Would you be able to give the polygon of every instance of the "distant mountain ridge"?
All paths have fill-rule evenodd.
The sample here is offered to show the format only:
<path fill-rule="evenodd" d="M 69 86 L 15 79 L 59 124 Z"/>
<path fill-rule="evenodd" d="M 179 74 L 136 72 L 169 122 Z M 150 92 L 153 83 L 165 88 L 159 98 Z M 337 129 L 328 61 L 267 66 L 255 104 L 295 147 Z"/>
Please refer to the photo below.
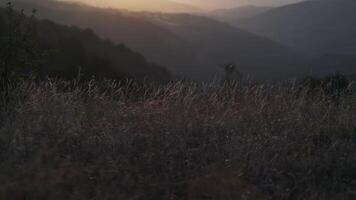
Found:
<path fill-rule="evenodd" d="M 108 8 L 127 9 L 133 11 L 139 11 L 162 12 L 173 13 L 177 12 L 179 13 L 184 12 L 182 13 L 198 12 L 203 11 L 199 8 L 191 5 L 170 0 L 114 0 L 107 0 L 103 1 L 91 0 L 62 0 L 60 1 L 77 2 L 86 3 L 90 5 L 94 5 L 99 7 Z"/>
<path fill-rule="evenodd" d="M 208 13 L 208 16 L 210 16 L 216 19 L 227 22 L 232 24 L 241 19 L 253 17 L 260 14 L 264 13 L 273 8 L 273 7 L 254 6 L 250 5 L 248 6 L 244 6 L 227 9 L 222 9 L 214 10 Z"/>
<path fill-rule="evenodd" d="M 210 62 L 204 67 L 209 67 L 216 70 L 219 64 L 223 64 L 230 61 L 236 63 L 239 68 L 243 73 L 259 79 L 282 78 L 294 76 L 304 70 L 303 56 L 279 44 L 267 39 L 261 37 L 257 37 L 250 33 L 240 29 L 235 28 L 226 24 L 204 17 L 180 14 L 163 15 L 150 13 L 152 14 L 142 14 L 143 18 L 148 19 L 154 23 L 172 32 L 191 44 L 196 51 L 204 53 L 201 58 Z"/>
<path fill-rule="evenodd" d="M 185 3 L 198 6 L 201 6 L 210 10 L 222 9 L 227 8 L 227 9 L 237 7 L 242 7 L 249 6 L 249 5 L 262 7 L 279 6 L 304 1 L 306 0 L 176 0 L 176 1 Z"/>
<path fill-rule="evenodd" d="M 356 54 L 356 11 L 356 0 L 312 0 L 272 9 L 262 14 L 250 18 L 237 21 L 234 25 L 265 37 L 267 37 L 296 49 L 313 54 Z"/>
<path fill-rule="evenodd" d="M 220 66 L 234 61 L 242 72 L 258 79 L 276 79 L 294 76 L 305 71 L 305 66 L 302 55 L 268 39 L 262 38 L 220 22 L 204 17 L 187 14 L 171 14 L 140 12 L 131 12 L 97 8 L 61 3 L 40 4 L 27 1 L 17 1 L 19 7 L 31 8 L 36 7 L 39 11 L 38 17 L 49 19 L 59 23 L 73 25 L 94 30 L 100 37 L 109 39 L 117 43 L 122 43 L 146 56 L 148 60 L 163 65 L 179 75 L 206 80 L 224 73 Z"/>

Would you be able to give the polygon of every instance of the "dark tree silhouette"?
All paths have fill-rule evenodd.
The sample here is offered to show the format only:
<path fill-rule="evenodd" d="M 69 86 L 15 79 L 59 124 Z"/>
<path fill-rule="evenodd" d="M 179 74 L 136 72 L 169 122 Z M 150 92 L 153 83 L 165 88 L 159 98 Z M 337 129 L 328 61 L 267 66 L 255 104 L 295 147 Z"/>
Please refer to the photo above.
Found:
<path fill-rule="evenodd" d="M 11 2 L 8 2 L 6 8 L 0 10 L 0 57 L 0 75 L 2 80 L 4 81 L 15 78 L 19 78 L 22 74 L 20 73 L 26 71 L 31 71 L 33 72 L 35 68 L 40 66 L 41 55 L 42 55 L 37 43 L 35 26 L 34 19 L 37 10 L 33 10 L 30 17 L 26 17 L 22 9 L 20 13 L 15 11 Z"/>
<path fill-rule="evenodd" d="M 234 82 L 238 82 L 242 81 L 243 76 L 242 74 L 237 68 L 236 64 L 230 63 L 224 66 L 225 73 L 224 80 L 226 83 L 230 83 L 236 81 Z"/>

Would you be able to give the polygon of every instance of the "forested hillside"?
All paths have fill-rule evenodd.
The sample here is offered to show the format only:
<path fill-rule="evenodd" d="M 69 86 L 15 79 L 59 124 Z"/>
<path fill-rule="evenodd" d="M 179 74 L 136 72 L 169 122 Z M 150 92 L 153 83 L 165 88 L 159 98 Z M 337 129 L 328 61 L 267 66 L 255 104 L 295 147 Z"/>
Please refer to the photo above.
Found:
<path fill-rule="evenodd" d="M 11 11 L 7 8 L 0 8 L 0 34 L 2 49 L 1 48 L 2 55 L 9 57 L 8 53 L 13 52 L 20 55 L 13 55 L 14 59 L 20 60 L 16 56 L 30 57 L 31 63 L 35 58 L 32 56 L 40 56 L 37 68 L 40 75 L 58 76 L 69 79 L 77 77 L 79 72 L 86 78 L 91 78 L 92 76 L 118 79 L 129 78 L 134 78 L 140 80 L 145 78 L 153 80 L 162 81 L 169 79 L 170 76 L 167 70 L 157 65 L 148 63 L 144 57 L 136 52 L 132 51 L 123 44 L 116 45 L 108 40 L 102 40 L 92 31 L 88 29 L 84 30 L 70 26 L 59 25 L 53 22 L 46 20 L 37 20 L 34 18 L 30 19 L 23 16 L 19 13 Z M 25 49 L 20 49 L 20 43 L 24 35 L 32 34 L 28 38 L 34 44 L 25 48 L 36 48 L 36 54 L 42 55 L 25 55 Z M 21 66 L 26 71 L 32 71 L 26 66 Z M 18 32 L 24 32 L 21 36 Z M 20 41 L 15 43 L 11 41 Z M 27 63 L 22 64 L 27 66 Z"/>

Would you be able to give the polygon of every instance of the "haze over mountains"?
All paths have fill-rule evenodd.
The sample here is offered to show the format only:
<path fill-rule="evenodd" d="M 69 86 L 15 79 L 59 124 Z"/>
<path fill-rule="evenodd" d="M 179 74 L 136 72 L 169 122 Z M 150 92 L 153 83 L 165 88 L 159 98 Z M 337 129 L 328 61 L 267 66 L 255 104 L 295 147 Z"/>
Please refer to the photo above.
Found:
<path fill-rule="evenodd" d="M 248 30 L 252 32 L 275 40 L 294 48 L 307 52 L 315 54 L 327 54 L 331 53 L 344 54 L 356 54 L 356 40 L 354 36 L 356 35 L 356 1 L 352 0 L 316 0 L 314 1 L 309 1 L 277 8 L 271 9 L 267 12 L 261 14 L 247 19 L 236 21 L 234 25 Z"/>
<path fill-rule="evenodd" d="M 200 60 L 206 62 L 206 64 L 203 63 L 192 67 L 199 69 L 200 75 L 206 72 L 217 72 L 222 69 L 218 69 L 218 65 L 226 64 L 228 62 L 235 62 L 239 68 L 243 73 L 259 79 L 279 78 L 291 76 L 303 71 L 303 56 L 279 44 L 267 39 L 256 36 L 248 32 L 228 26 L 229 25 L 204 17 L 200 17 L 192 15 L 167 15 L 143 13 L 144 18 L 148 19 L 161 27 L 163 27 L 186 41 L 192 46 L 199 56 Z"/>
<path fill-rule="evenodd" d="M 133 11 L 141 11 L 162 12 L 199 12 L 202 10 L 197 7 L 195 7 L 189 4 L 180 3 L 173 0 L 62 0 L 60 1 L 73 2 L 80 2 L 99 7 L 110 8 L 127 9 Z"/>
<path fill-rule="evenodd" d="M 279 6 L 299 2 L 304 0 L 61 0 L 59 1 L 76 2 L 80 2 L 100 7 L 107 7 L 123 9 L 127 9 L 133 11 L 142 11 L 165 12 L 198 12 L 218 9 L 227 8 L 231 8 L 251 5 L 258 6 Z"/>
<path fill-rule="evenodd" d="M 59 23 L 75 25 L 84 28 L 92 28 L 101 38 L 107 38 L 117 43 L 123 43 L 146 56 L 151 61 L 163 65 L 173 72 L 182 75 L 199 79 L 209 79 L 223 73 L 221 65 L 232 62 L 236 63 L 241 71 L 255 78 L 264 79 L 286 78 L 305 71 L 302 56 L 294 51 L 268 39 L 262 38 L 220 22 L 204 17 L 186 14 L 174 14 L 142 13 L 102 9 L 92 7 L 59 3 L 31 1 L 16 1 L 19 7 L 29 8 L 37 7 L 39 11 L 38 17 L 50 19 Z"/>
<path fill-rule="evenodd" d="M 314 62 L 311 64 L 318 66 L 318 70 L 324 66 L 330 71 L 342 71 L 348 74 L 351 69 L 356 67 L 356 65 L 353 61 L 356 55 L 356 1 L 352 0 L 313 0 L 271 9 L 259 15 L 229 23 L 237 27 L 242 28 L 264 37 L 267 37 L 299 51 L 313 55 L 318 62 Z"/>
<path fill-rule="evenodd" d="M 208 13 L 208 17 L 209 16 L 215 19 L 229 23 L 233 25 L 239 20 L 253 17 L 268 11 L 269 10 L 273 8 L 274 7 L 254 6 L 250 5 L 248 6 L 243 6 L 234 8 L 224 9 L 220 9 L 214 10 Z"/>
<path fill-rule="evenodd" d="M 203 8 L 204 9 L 210 10 L 221 9 L 225 9 L 251 5 L 254 6 L 264 6 L 262 7 L 269 6 L 279 6 L 298 2 L 305 1 L 303 0 L 177 0 L 175 1 L 181 2 Z"/>
<path fill-rule="evenodd" d="M 37 18 L 48 19 L 61 24 L 75 26 L 85 29 L 90 29 L 101 38 L 110 40 L 117 44 L 123 44 L 145 56 L 148 61 L 165 67 L 175 74 L 200 80 L 209 80 L 217 76 L 223 76 L 224 70 L 220 67 L 228 63 L 235 63 L 240 71 L 249 76 L 256 79 L 282 79 L 304 75 L 313 70 L 319 73 L 334 72 L 340 69 L 346 73 L 352 69 L 345 67 L 339 67 L 345 65 L 354 66 L 353 62 L 356 48 L 354 36 L 356 32 L 354 24 L 356 18 L 354 12 L 356 3 L 352 0 L 314 0 L 278 7 L 254 6 L 244 6 L 235 8 L 214 10 L 206 14 L 194 13 L 141 12 L 95 7 L 83 4 L 76 4 L 65 2 L 55 2 L 48 0 L 17 0 L 15 6 L 29 10 L 35 7 L 38 11 Z M 100 6 L 111 5 L 114 0 L 110 0 Z M 170 4 L 185 5 L 180 1 Z M 165 0 L 158 0 L 154 2 L 159 3 Z"/>

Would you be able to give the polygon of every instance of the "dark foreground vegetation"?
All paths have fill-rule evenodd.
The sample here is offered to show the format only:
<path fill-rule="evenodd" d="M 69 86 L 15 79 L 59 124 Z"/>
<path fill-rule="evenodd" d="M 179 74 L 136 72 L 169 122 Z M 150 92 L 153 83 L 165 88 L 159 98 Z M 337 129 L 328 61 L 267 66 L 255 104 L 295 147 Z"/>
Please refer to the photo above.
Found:
<path fill-rule="evenodd" d="M 219 199 L 223 200 L 250 199 L 356 199 L 356 101 L 352 93 L 342 94 L 336 99 L 315 88 L 312 96 L 309 89 L 302 90 L 292 85 L 267 85 L 249 84 L 242 86 L 231 84 L 227 86 L 202 85 L 186 82 L 176 82 L 164 86 L 140 85 L 133 83 L 120 84 L 110 81 L 99 82 L 92 81 L 79 85 L 75 82 L 47 80 L 42 82 L 22 81 L 13 86 L 9 86 L 5 96 L 1 94 L 0 127 L 0 199 L 146 199 Z"/>

